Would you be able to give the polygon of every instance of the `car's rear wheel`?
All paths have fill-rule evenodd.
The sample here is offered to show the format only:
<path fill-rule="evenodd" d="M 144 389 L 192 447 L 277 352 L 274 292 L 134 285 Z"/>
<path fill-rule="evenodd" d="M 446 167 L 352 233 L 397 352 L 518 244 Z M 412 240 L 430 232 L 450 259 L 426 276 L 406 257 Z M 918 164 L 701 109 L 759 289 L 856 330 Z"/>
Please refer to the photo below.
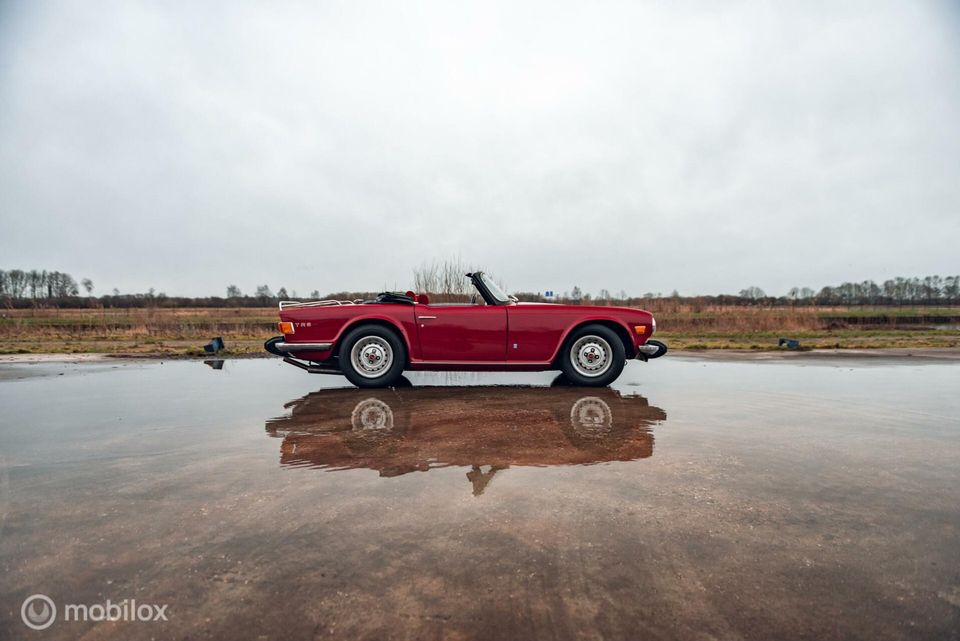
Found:
<path fill-rule="evenodd" d="M 364 388 L 387 387 L 392 385 L 400 379 L 406 360 L 406 350 L 402 340 L 393 330 L 377 325 L 363 325 L 350 331 L 341 342 L 339 350 L 339 361 L 341 369 L 348 380 L 356 386 Z"/>
<path fill-rule="evenodd" d="M 613 382 L 620 374 L 624 366 L 626 357 L 624 345 L 618 335 L 608 327 L 601 325 L 588 325 L 573 332 L 566 342 L 560 356 L 560 366 L 565 375 L 576 385 L 589 386 L 606 386 Z"/>

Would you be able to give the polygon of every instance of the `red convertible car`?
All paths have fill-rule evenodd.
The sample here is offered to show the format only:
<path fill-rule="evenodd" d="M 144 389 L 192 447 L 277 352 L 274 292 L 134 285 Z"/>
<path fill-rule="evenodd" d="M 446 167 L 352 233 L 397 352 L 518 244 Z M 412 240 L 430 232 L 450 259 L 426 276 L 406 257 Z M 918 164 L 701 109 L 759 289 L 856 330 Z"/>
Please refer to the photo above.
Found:
<path fill-rule="evenodd" d="M 264 349 L 311 373 L 342 374 L 359 387 L 384 387 L 393 385 L 405 370 L 543 371 L 561 369 L 572 383 L 585 386 L 606 386 L 619 376 L 628 358 L 646 360 L 662 356 L 668 350 L 664 343 L 650 339 L 657 325 L 650 312 L 632 308 L 519 302 L 501 291 L 494 281 L 482 272 L 466 274 L 477 290 L 470 303 L 431 303 L 426 294 L 385 292 L 368 301 L 281 302 L 279 330 L 283 335 L 268 339 Z"/>

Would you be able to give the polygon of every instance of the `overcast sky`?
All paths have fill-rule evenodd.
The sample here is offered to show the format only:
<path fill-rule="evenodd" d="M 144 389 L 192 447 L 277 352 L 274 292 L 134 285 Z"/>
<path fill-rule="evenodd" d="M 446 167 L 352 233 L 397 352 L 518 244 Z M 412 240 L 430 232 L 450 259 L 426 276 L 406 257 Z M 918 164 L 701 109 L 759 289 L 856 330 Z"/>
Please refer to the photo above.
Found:
<path fill-rule="evenodd" d="M 457 255 L 496 274 L 510 290 L 556 290 L 721 293 L 756 285 L 770 293 L 869 278 L 960 272 L 960 9 L 952 2 L 557 2 L 225 2 L 0 2 L 0 268 L 55 269 L 94 279 L 97 293 L 144 291 L 151 286 L 172 295 L 221 294 L 230 282 L 250 293 L 258 283 L 305 292 L 408 287 L 412 268 L 426 259 Z"/>

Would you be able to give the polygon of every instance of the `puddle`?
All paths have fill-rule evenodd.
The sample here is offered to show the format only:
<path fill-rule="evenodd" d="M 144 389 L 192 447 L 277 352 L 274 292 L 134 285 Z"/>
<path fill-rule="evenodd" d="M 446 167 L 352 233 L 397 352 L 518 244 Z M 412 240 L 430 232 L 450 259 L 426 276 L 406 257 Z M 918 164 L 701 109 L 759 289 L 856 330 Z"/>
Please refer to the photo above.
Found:
<path fill-rule="evenodd" d="M 819 360 L 817 364 L 728 362 L 669 357 L 654 364 L 631 363 L 610 390 L 568 387 L 551 374 L 410 373 L 407 386 L 389 390 L 356 390 L 335 376 L 310 376 L 274 360 L 103 364 L 40 364 L 0 382 L 0 638 L 72 639 L 229 638 L 709 638 L 954 638 L 960 626 L 960 433 L 959 366 Z M 38 592 L 60 604 L 131 600 L 168 606 L 166 622 L 57 621 L 44 631 L 29 631 L 20 620 L 21 603 Z"/>
<path fill-rule="evenodd" d="M 446 467 L 468 467 L 475 494 L 480 494 L 496 472 L 517 466 L 581 465 L 648 458 L 653 454 L 652 426 L 666 420 L 666 413 L 639 395 L 626 395 L 608 388 L 593 390 L 566 386 L 562 380 L 550 387 L 404 387 L 388 390 L 334 389 L 311 393 L 288 404 L 289 414 L 266 422 L 267 434 L 282 439 L 280 465 L 300 465 L 337 470 L 368 468 L 388 477 Z"/>

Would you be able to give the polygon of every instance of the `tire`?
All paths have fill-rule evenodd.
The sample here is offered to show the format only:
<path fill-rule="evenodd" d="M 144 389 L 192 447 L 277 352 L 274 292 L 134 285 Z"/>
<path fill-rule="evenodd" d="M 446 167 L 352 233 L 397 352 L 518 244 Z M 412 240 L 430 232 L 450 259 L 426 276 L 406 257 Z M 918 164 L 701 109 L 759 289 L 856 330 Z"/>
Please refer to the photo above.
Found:
<path fill-rule="evenodd" d="M 339 349 L 339 362 L 342 372 L 351 383 L 362 388 L 378 388 L 392 386 L 400 380 L 405 365 L 407 354 L 403 341 L 393 330 L 377 325 L 362 325 L 351 330 L 341 342 Z"/>
<path fill-rule="evenodd" d="M 600 387 L 609 385 L 618 378 L 625 364 L 626 354 L 624 346 L 619 336 L 611 329 L 603 325 L 593 324 L 574 330 L 565 342 L 560 354 L 560 366 L 562 371 L 573 384 L 581 386 Z"/>

